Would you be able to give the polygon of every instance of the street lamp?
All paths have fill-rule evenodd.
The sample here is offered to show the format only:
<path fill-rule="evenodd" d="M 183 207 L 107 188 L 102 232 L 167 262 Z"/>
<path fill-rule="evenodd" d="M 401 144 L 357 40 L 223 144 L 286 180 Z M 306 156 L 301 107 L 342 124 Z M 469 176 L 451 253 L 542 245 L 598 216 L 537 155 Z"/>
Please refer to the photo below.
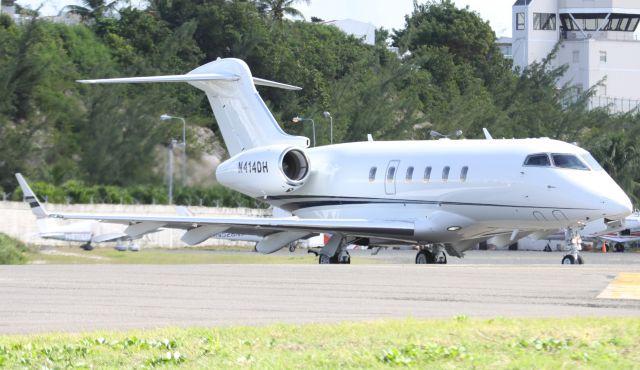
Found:
<path fill-rule="evenodd" d="M 168 148 L 168 165 L 167 169 L 168 179 L 168 195 L 169 205 L 173 204 L 173 150 L 177 142 L 175 139 L 171 139 Z"/>
<path fill-rule="evenodd" d="M 313 137 L 313 147 L 317 146 L 316 145 L 315 125 L 315 124 L 314 120 L 310 118 L 294 117 L 291 122 L 298 123 L 302 121 L 311 121 L 312 125 Z"/>
<path fill-rule="evenodd" d="M 182 136 L 182 145 L 183 149 L 182 156 L 182 186 L 185 187 L 186 177 L 186 120 L 181 117 L 172 116 L 167 114 L 162 114 L 159 118 L 163 121 L 174 119 L 178 119 L 182 121 L 183 125 Z"/>
<path fill-rule="evenodd" d="M 331 112 L 325 111 L 323 114 L 325 118 L 329 118 L 330 120 L 330 142 L 332 145 L 333 141 L 333 126 L 332 117 L 330 113 Z"/>

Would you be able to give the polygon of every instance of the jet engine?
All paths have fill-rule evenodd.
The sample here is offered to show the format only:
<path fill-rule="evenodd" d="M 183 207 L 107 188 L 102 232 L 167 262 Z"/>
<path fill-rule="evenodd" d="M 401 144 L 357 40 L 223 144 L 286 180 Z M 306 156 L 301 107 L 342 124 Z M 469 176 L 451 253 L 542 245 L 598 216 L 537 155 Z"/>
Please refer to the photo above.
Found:
<path fill-rule="evenodd" d="M 286 145 L 275 145 L 264 147 L 256 148 L 241 152 L 219 165 L 216 171 L 217 181 L 228 187 L 253 197 L 272 196 L 282 195 L 294 191 L 304 185 L 309 175 L 309 160 L 302 149 Z"/>

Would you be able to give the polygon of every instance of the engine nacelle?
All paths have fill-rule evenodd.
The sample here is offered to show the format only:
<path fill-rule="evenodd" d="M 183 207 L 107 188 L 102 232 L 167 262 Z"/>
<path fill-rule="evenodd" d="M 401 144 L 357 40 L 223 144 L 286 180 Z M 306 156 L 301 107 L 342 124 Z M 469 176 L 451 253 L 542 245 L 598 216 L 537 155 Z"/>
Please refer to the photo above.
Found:
<path fill-rule="evenodd" d="M 302 149 L 286 145 L 275 145 L 266 147 L 255 148 L 240 153 L 220 164 L 216 171 L 217 181 L 228 187 L 254 197 L 285 194 L 294 191 L 304 185 L 309 175 L 309 161 Z"/>

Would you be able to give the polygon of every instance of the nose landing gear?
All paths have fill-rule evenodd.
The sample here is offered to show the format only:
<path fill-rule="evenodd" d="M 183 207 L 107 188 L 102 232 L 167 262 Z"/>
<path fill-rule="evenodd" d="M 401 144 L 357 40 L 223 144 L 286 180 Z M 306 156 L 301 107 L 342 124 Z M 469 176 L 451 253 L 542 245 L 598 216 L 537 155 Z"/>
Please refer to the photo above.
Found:
<path fill-rule="evenodd" d="M 563 257 L 562 262 L 563 265 L 584 264 L 584 260 L 578 252 L 582 249 L 581 242 L 580 230 L 575 228 L 570 228 L 565 231 L 565 237 L 570 247 L 569 253 Z"/>

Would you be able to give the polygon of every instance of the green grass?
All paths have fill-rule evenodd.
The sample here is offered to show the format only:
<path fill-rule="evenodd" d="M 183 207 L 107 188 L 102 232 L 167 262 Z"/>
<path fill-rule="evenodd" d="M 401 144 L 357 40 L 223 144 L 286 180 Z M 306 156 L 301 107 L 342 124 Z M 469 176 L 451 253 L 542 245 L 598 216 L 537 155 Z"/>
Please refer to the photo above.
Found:
<path fill-rule="evenodd" d="M 28 250 L 27 246 L 23 243 L 6 235 L 7 234 L 0 233 L 0 265 L 5 264 L 22 264 L 26 263 L 27 257 L 25 254 Z"/>
<path fill-rule="evenodd" d="M 625 318 L 537 319 L 501 319 L 483 320 L 461 317 L 448 320 L 411 320 L 336 324 L 332 325 L 275 325 L 260 327 L 238 327 L 203 329 L 171 329 L 123 332 L 102 332 L 78 334 L 52 334 L 25 336 L 0 336 L 0 367 L 13 368 L 194 368 L 264 368 L 271 369 L 294 368 L 438 368 L 525 369 L 596 368 L 629 369 L 640 368 L 640 352 L 637 345 L 640 334 L 640 319 Z"/>
<path fill-rule="evenodd" d="M 85 251 L 78 247 L 58 247 L 53 250 L 36 253 L 32 253 L 28 255 L 30 263 L 65 264 L 310 264 L 317 263 L 317 257 L 300 251 L 293 254 L 286 254 L 264 255 L 243 250 L 230 253 L 215 253 L 201 249 L 189 250 L 179 249 L 175 250 L 161 249 L 143 249 L 138 252 L 120 252 L 110 248 L 97 248 L 92 251 Z M 375 259 L 361 258 L 353 259 L 353 263 L 377 263 Z M 224 252 L 229 252 L 229 249 L 224 249 Z"/>

